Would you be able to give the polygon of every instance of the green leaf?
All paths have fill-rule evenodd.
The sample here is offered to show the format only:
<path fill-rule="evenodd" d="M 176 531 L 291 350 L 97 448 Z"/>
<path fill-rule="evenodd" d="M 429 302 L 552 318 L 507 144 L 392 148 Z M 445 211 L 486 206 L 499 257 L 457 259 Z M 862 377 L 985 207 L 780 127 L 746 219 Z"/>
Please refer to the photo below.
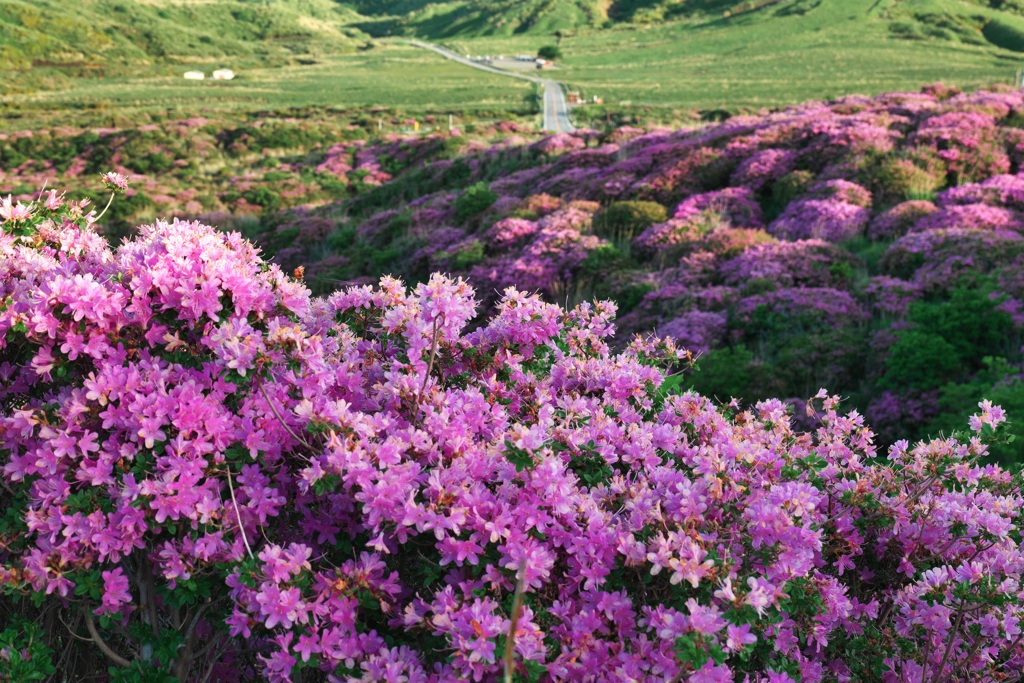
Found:
<path fill-rule="evenodd" d="M 526 469 L 534 467 L 535 461 L 532 455 L 526 450 L 515 447 L 509 439 L 505 441 L 505 453 L 507 460 L 516 466 L 517 472 L 521 472 Z"/>

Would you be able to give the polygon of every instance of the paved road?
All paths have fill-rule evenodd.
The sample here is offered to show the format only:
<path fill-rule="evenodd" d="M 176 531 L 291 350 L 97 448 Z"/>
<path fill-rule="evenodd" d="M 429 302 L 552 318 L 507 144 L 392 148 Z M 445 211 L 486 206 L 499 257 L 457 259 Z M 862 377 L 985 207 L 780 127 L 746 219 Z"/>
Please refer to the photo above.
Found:
<path fill-rule="evenodd" d="M 569 119 L 568 106 L 564 92 L 560 84 L 551 80 L 544 80 L 544 118 L 543 129 L 549 131 L 571 133 L 576 130 Z"/>
<path fill-rule="evenodd" d="M 447 58 L 471 67 L 497 74 L 529 81 L 539 84 L 544 88 L 543 98 L 544 106 L 543 129 L 547 131 L 571 133 L 576 130 L 569 118 L 568 111 L 568 106 L 563 89 L 558 82 L 526 73 L 520 73 L 501 69 L 485 64 L 472 61 L 455 52 L 441 46 L 410 39 L 408 43 L 418 47 L 431 50 Z"/>

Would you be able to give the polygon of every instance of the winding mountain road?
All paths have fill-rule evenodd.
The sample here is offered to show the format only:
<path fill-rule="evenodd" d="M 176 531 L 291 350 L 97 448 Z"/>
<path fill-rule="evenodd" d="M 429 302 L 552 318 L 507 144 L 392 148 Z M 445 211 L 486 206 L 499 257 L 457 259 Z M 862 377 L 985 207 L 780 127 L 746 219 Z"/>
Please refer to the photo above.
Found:
<path fill-rule="evenodd" d="M 576 130 L 569 118 L 567 101 L 561 85 L 556 81 L 539 77 L 525 73 L 519 73 L 498 68 L 485 64 L 472 61 L 453 51 L 437 45 L 416 40 L 408 40 L 409 44 L 436 52 L 444 57 L 468 66 L 500 75 L 526 80 L 543 86 L 543 127 L 544 131 L 571 133 Z"/>

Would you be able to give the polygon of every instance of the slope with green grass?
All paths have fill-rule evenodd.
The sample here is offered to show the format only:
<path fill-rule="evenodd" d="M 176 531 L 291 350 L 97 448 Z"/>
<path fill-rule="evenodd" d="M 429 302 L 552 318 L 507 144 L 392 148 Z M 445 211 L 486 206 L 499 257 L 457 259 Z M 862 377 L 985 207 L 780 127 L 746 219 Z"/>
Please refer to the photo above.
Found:
<path fill-rule="evenodd" d="M 461 0 L 438 2 L 431 0 L 400 0 L 396 2 L 377 0 L 353 0 L 347 4 L 367 17 L 355 25 L 373 36 L 405 35 L 434 39 L 475 36 L 548 35 L 561 31 L 569 31 L 584 26 L 598 26 L 607 19 L 606 2 L 602 0 Z"/>
<path fill-rule="evenodd" d="M 383 35 L 414 35 L 443 44 L 465 55 L 534 54 L 543 46 L 558 43 L 563 57 L 552 77 L 607 103 L 577 110 L 577 120 L 584 126 L 634 120 L 640 123 L 678 123 L 697 110 L 715 116 L 853 93 L 872 94 L 941 81 L 965 88 L 1011 82 L 1024 64 L 1024 0 L 545 0 L 83 0 L 72 7 L 54 0 L 0 0 L 0 92 L 8 91 L 0 106 L 7 110 L 134 108 L 197 111 L 207 108 L 249 111 L 295 105 L 385 106 L 442 112 L 470 107 L 522 111 L 530 93 L 510 79 L 486 75 L 427 56 L 416 56 Z M 245 83 L 235 82 L 232 87 L 181 83 L 180 75 L 185 66 L 208 69 L 220 65 L 243 71 Z"/>
<path fill-rule="evenodd" d="M 562 57 L 557 77 L 588 95 L 602 96 L 614 109 L 684 107 L 692 109 L 750 110 L 851 93 L 873 94 L 889 90 L 916 89 L 923 83 L 942 81 L 969 88 L 996 83 L 1010 84 L 1024 60 L 1014 48 L 1011 28 L 1024 36 L 1024 16 L 1011 6 L 958 0 L 764 0 L 759 3 L 683 3 L 694 10 L 678 20 L 643 24 L 623 23 L 604 29 L 580 29 L 560 39 Z M 552 36 L 515 36 L 446 40 L 448 46 L 469 54 L 507 54 L 531 50 L 555 40 Z M 1010 37 L 993 40 L 993 21 L 1004 27 Z M 603 107 L 579 115 L 603 118 Z M 635 2 L 632 8 L 653 7 L 656 3 Z"/>
<path fill-rule="evenodd" d="M 166 71 L 183 64 L 282 65 L 297 55 L 352 52 L 366 37 L 350 25 L 357 17 L 352 10 L 331 0 L 78 0 L 72 4 L 58 0 L 0 0 L 0 92 L 63 85 L 69 77 L 122 75 Z"/>
<path fill-rule="evenodd" d="M 298 107 L 326 107 L 345 109 L 391 108 L 388 112 L 366 114 L 374 118 L 398 116 L 400 112 L 411 115 L 457 113 L 472 118 L 512 118 L 531 115 L 535 110 L 535 86 L 530 83 L 465 67 L 427 51 L 402 44 L 383 44 L 372 50 L 351 54 L 322 56 L 313 64 L 297 64 L 244 70 L 232 81 L 186 81 L 179 74 L 123 76 L 73 80 L 67 88 L 0 97 L 0 133 L 73 123 L 90 126 L 114 127 L 129 126 L 151 114 L 167 117 L 218 116 L 233 113 L 283 111 Z"/>

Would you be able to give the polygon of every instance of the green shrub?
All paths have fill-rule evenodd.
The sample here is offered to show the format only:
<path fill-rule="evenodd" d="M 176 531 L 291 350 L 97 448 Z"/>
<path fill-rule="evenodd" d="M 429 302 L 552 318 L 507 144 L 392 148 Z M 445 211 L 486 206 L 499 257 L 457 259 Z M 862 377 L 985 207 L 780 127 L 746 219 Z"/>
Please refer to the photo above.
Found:
<path fill-rule="evenodd" d="M 879 383 L 882 388 L 897 390 L 908 388 L 924 389 L 933 389 L 956 378 L 962 371 L 959 355 L 955 347 L 936 334 L 919 330 L 910 330 L 902 333 L 896 343 L 890 348 L 888 356 L 885 361 L 885 372 Z"/>
<path fill-rule="evenodd" d="M 57 672 L 52 661 L 53 652 L 46 644 L 45 636 L 39 627 L 35 624 L 20 618 L 15 618 L 0 634 L 0 682 L 19 683 L 33 681 L 44 681 Z"/>
<path fill-rule="evenodd" d="M 623 316 L 636 308 L 648 293 L 655 290 L 655 286 L 650 283 L 638 283 L 623 287 L 615 291 L 611 298 L 618 304 L 618 315 Z"/>
<path fill-rule="evenodd" d="M 560 48 L 554 45 L 546 45 L 539 48 L 537 54 L 538 58 L 548 60 L 555 60 L 561 58 L 562 54 Z"/>
<path fill-rule="evenodd" d="M 913 303 L 910 308 L 908 318 L 922 328 L 939 336 L 953 346 L 961 358 L 979 358 L 989 355 L 1004 355 L 1007 351 L 1016 352 L 1016 343 L 1011 350 L 1004 348 L 1012 338 L 1013 323 L 1011 314 L 996 309 L 999 301 L 990 298 L 984 290 L 961 287 L 954 290 L 947 301 L 929 302 L 922 301 Z"/>
<path fill-rule="evenodd" d="M 897 157 L 891 157 L 878 164 L 871 174 L 870 183 L 883 197 L 894 202 L 906 200 L 933 200 L 936 192 L 946 184 L 946 168 L 934 150 L 920 146 Z"/>
<path fill-rule="evenodd" d="M 989 356 L 1004 356 L 1016 352 L 1018 344 L 1014 341 L 1012 316 L 996 309 L 998 301 L 990 299 L 983 290 L 962 288 L 953 291 L 947 301 L 913 302 L 908 313 L 908 320 L 916 326 L 900 333 L 899 340 L 890 348 L 880 386 L 886 389 L 900 389 L 908 387 L 925 390 L 937 388 L 949 382 L 960 382 L 980 368 L 980 359 Z"/>
<path fill-rule="evenodd" d="M 150 153 L 138 156 L 128 156 L 125 162 L 126 167 L 140 174 L 147 174 L 162 173 L 170 170 L 173 166 L 173 160 L 163 153 L 157 152 Z"/>
<path fill-rule="evenodd" d="M 481 262 L 485 259 L 484 247 L 483 243 L 477 240 L 473 240 L 456 251 L 450 254 L 441 253 L 437 256 L 442 259 L 446 257 L 451 268 L 461 271 L 469 268 Z"/>
<path fill-rule="evenodd" d="M 267 212 L 272 212 L 278 210 L 281 205 L 281 197 L 270 189 L 265 187 L 259 187 L 247 191 L 242 194 L 246 201 L 254 205 L 259 206 Z"/>
<path fill-rule="evenodd" d="M 668 217 L 665 207 L 658 203 L 649 201 L 622 201 L 613 203 L 595 215 L 593 221 L 593 233 L 614 243 L 620 250 L 625 251 L 632 240 L 652 225 L 666 221 Z"/>
<path fill-rule="evenodd" d="M 334 253 L 343 253 L 355 244 L 356 238 L 356 229 L 351 226 L 345 226 L 337 229 L 328 235 L 326 241 L 328 248 Z"/>
<path fill-rule="evenodd" d="M 610 273 L 621 265 L 623 259 L 623 255 L 614 245 L 603 245 L 589 252 L 586 259 L 580 266 L 581 274 L 586 275 L 593 275 L 605 277 Z"/>
<path fill-rule="evenodd" d="M 940 389 L 938 402 L 941 412 L 923 428 L 922 435 L 934 436 L 949 434 L 961 428 L 972 413 L 976 412 L 976 407 L 981 400 L 986 399 L 1003 408 L 1011 418 L 1007 428 L 1008 433 L 1014 437 L 1012 441 L 993 444 L 989 451 L 995 458 L 1006 464 L 1019 464 L 1024 462 L 1024 420 L 1020 419 L 1024 412 L 1024 383 L 1016 374 L 1020 371 L 1011 365 L 1003 358 L 985 357 L 981 370 L 969 381 L 961 383 L 948 383 Z"/>
<path fill-rule="evenodd" d="M 992 44 L 1005 49 L 1017 52 L 1024 52 L 1024 30 L 1001 19 L 993 19 L 986 24 L 982 30 L 983 36 Z"/>
<path fill-rule="evenodd" d="M 779 216 L 794 199 L 806 191 L 815 178 L 813 173 L 801 170 L 792 172 L 780 178 L 772 184 L 771 189 L 762 202 L 762 206 L 766 219 L 770 221 Z"/>
<path fill-rule="evenodd" d="M 491 190 L 486 182 L 481 181 L 469 187 L 455 202 L 456 216 L 461 223 L 481 214 L 493 205 L 498 197 L 497 193 Z"/>
<path fill-rule="evenodd" d="M 690 378 L 691 387 L 700 394 L 724 400 L 733 397 L 741 397 L 748 398 L 752 396 L 751 385 L 751 365 L 754 361 L 754 354 L 743 345 L 712 350 L 698 359 L 696 372 Z"/>

